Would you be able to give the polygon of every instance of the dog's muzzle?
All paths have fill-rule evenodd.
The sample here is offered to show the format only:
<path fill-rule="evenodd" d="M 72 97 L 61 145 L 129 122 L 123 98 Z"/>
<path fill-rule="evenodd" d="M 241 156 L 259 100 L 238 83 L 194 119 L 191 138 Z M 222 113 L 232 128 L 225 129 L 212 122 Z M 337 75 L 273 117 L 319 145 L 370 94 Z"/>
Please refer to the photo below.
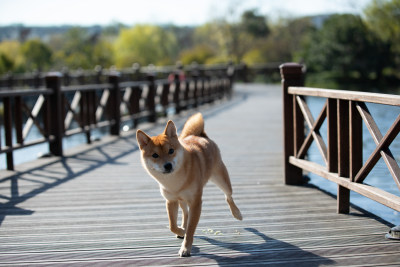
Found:
<path fill-rule="evenodd" d="M 173 168 L 172 164 L 168 162 L 168 164 L 167 162 L 164 166 L 164 173 L 171 173 L 173 169 Z"/>

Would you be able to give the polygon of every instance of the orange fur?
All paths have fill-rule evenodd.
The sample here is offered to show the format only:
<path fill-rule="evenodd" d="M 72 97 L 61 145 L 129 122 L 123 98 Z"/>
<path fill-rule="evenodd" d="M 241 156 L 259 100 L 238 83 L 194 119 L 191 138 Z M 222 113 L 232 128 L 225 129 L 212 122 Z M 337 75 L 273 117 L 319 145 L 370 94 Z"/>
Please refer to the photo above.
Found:
<path fill-rule="evenodd" d="M 148 172 L 159 184 L 161 193 L 166 200 L 166 206 L 169 218 L 170 230 L 179 237 L 184 237 L 179 254 L 181 257 L 190 256 L 194 233 L 198 223 L 201 213 L 202 197 L 203 188 L 209 180 L 213 181 L 224 193 L 232 214 L 237 220 L 242 220 L 242 216 L 239 210 L 235 204 L 232 197 L 232 188 L 227 170 L 221 158 L 220 152 L 217 146 L 207 135 L 204 130 L 204 121 L 201 114 L 197 113 L 188 119 L 179 138 L 174 123 L 169 120 L 163 133 L 154 137 L 149 136 L 141 130 L 137 130 L 137 139 L 141 152 L 142 163 L 144 167 Z M 179 205 L 183 213 L 181 226 L 177 227 L 177 218 Z"/>

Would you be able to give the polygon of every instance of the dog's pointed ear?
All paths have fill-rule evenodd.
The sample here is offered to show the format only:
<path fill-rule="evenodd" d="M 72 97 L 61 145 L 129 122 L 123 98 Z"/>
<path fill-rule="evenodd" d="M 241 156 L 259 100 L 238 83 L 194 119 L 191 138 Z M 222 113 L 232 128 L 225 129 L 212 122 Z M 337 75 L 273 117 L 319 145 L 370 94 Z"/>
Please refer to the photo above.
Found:
<path fill-rule="evenodd" d="M 151 139 L 146 133 L 141 130 L 137 130 L 136 135 L 137 141 L 139 145 L 140 149 L 142 149 L 148 144 Z"/>
<path fill-rule="evenodd" d="M 164 134 L 168 136 L 169 137 L 177 137 L 177 130 L 175 124 L 174 125 L 173 121 L 169 120 L 164 131 Z"/>

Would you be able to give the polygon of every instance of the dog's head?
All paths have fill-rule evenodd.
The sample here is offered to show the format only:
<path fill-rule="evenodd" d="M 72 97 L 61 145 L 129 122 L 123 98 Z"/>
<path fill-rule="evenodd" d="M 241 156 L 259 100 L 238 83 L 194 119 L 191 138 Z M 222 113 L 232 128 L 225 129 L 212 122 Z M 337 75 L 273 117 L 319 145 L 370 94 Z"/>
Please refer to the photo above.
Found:
<path fill-rule="evenodd" d="M 151 137 L 141 130 L 137 130 L 136 136 L 140 149 L 142 153 L 142 160 L 149 172 L 157 175 L 158 173 L 165 174 L 169 174 L 173 172 L 178 168 L 182 158 L 183 154 L 183 149 L 178 139 L 177 132 L 175 125 L 172 121 L 168 121 L 164 132 L 157 136 Z"/>

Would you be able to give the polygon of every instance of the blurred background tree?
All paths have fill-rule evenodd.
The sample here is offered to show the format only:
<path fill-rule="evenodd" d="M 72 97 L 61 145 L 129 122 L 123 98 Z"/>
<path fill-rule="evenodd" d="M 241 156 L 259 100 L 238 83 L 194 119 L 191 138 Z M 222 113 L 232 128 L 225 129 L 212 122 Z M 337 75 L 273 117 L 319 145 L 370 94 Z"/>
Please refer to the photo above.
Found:
<path fill-rule="evenodd" d="M 342 88 L 367 85 L 371 87 L 398 86 L 400 78 L 400 0 L 371 0 L 362 16 L 351 14 L 333 14 L 309 17 L 283 18 L 271 21 L 256 9 L 251 9 L 238 14 L 236 6 L 232 6 L 226 15 L 196 27 L 167 25 L 137 25 L 130 27 L 114 21 L 109 26 L 88 28 L 72 27 L 67 32 L 54 35 L 45 40 L 27 39 L 29 29 L 23 27 L 24 38 L 17 40 L 5 40 L 0 43 L 0 73 L 31 71 L 35 69 L 48 70 L 60 70 L 64 67 L 90 69 L 97 65 L 107 68 L 114 65 L 118 68 L 131 67 L 134 62 L 144 66 L 149 64 L 162 65 L 171 65 L 178 61 L 187 64 L 194 62 L 201 64 L 227 63 L 228 62 L 251 64 L 294 61 L 305 63 L 308 69 L 306 83 L 311 86 L 332 87 Z"/>
<path fill-rule="evenodd" d="M 21 44 L 17 41 L 13 41 L 15 40 L 9 41 L 7 40 L 0 43 L 0 70 L 2 73 L 11 72 L 9 71 L 16 72 L 22 72 L 26 70 L 23 67 L 24 60 L 23 56 L 21 52 Z"/>
<path fill-rule="evenodd" d="M 51 43 L 53 47 L 54 55 L 54 61 L 59 68 L 65 66 L 72 69 L 82 68 L 85 69 L 92 69 L 95 65 L 100 65 L 104 67 L 108 67 L 114 64 L 114 58 L 112 44 L 108 42 L 102 37 L 100 33 L 94 33 L 90 34 L 84 29 L 80 27 L 73 27 L 64 35 L 54 37 Z"/>
<path fill-rule="evenodd" d="M 131 67 L 133 63 L 138 63 L 142 65 L 154 64 L 158 65 L 175 64 L 177 53 L 177 42 L 175 37 L 170 31 L 164 31 L 161 27 L 152 25 L 137 25 L 128 29 L 122 29 L 114 44 L 115 60 L 115 65 L 119 68 Z"/>
<path fill-rule="evenodd" d="M 380 40 L 383 47 L 384 47 L 385 53 L 388 53 L 392 60 L 384 63 L 382 67 L 387 75 L 400 77 L 399 72 L 400 74 L 400 0 L 393 0 L 389 1 L 385 0 L 373 0 L 369 6 L 365 9 L 366 23 L 369 28 Z"/>
<path fill-rule="evenodd" d="M 45 44 L 38 39 L 33 39 L 25 42 L 21 47 L 22 54 L 25 60 L 25 67 L 29 70 L 34 70 L 43 71 L 48 70 L 52 63 L 52 52 L 50 48 Z"/>
<path fill-rule="evenodd" d="M 357 81 L 362 81 L 366 82 L 382 76 L 383 66 L 390 64 L 390 54 L 385 49 L 385 45 L 381 43 L 374 33 L 368 30 L 360 16 L 346 14 L 344 15 L 333 15 L 328 18 L 319 30 L 313 33 L 304 47 L 302 55 L 311 73 L 318 73 L 316 83 L 323 83 L 326 78 L 339 84 L 353 84 Z"/>

